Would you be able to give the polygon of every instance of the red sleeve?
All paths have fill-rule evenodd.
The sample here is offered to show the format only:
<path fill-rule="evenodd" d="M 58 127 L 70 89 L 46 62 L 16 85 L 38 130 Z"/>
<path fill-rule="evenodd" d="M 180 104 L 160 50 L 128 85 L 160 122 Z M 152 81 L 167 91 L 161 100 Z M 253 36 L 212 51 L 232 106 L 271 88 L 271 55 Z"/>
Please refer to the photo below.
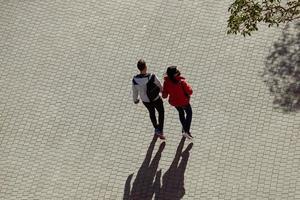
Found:
<path fill-rule="evenodd" d="M 193 91 L 190 85 L 184 80 L 183 82 L 182 80 L 182 84 L 183 86 L 185 91 L 190 95 L 194 94 L 193 93 Z"/>
<path fill-rule="evenodd" d="M 163 87 L 162 96 L 163 98 L 167 98 L 169 94 L 167 88 L 166 80 L 165 82 L 164 80 Z"/>

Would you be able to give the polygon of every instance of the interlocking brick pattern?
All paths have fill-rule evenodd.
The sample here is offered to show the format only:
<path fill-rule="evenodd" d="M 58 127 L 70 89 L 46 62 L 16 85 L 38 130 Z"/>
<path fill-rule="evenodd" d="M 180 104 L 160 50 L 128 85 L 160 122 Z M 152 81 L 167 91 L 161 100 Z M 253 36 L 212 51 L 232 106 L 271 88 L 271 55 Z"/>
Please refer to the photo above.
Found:
<path fill-rule="evenodd" d="M 249 37 L 226 35 L 227 8 L 231 1 L 200 0 L 154 0 L 148 1 L 118 0 L 34 1 L 2 0 L 0 4 L 0 86 L 0 199 L 94 199 L 107 200 L 126 199 L 130 195 L 149 195 L 142 198 L 175 199 L 300 199 L 299 142 L 299 114 L 282 114 L 272 109 L 272 98 L 261 78 L 265 60 L 270 48 L 281 33 L 281 29 L 260 27 L 260 31 Z M 147 61 L 150 71 L 155 72 L 161 80 L 168 64 L 177 64 L 194 89 L 192 100 L 193 115 L 192 132 L 195 138 L 193 142 L 181 141 L 180 126 L 176 110 L 165 101 L 166 118 L 165 129 L 167 139 L 165 144 L 158 141 L 152 143 L 152 128 L 147 112 L 142 104 L 133 105 L 131 94 L 131 78 L 136 72 L 136 61 L 142 57 Z M 174 192 L 171 197 L 168 191 Z"/>

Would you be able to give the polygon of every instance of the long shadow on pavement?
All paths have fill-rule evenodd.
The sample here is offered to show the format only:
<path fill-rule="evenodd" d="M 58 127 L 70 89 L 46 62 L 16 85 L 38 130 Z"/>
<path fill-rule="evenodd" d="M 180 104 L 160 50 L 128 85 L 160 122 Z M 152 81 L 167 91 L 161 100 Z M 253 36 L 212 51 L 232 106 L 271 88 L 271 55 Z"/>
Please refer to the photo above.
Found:
<path fill-rule="evenodd" d="M 130 174 L 127 179 L 125 185 L 123 200 L 151 200 L 155 194 L 156 197 L 157 195 L 158 190 L 159 192 L 160 184 L 161 170 L 157 171 L 158 166 L 160 158 L 161 158 L 161 154 L 165 146 L 165 142 L 161 143 L 158 150 L 153 159 L 152 162 L 150 162 L 157 138 L 158 137 L 154 136 L 149 146 L 147 153 L 143 162 L 141 166 L 131 187 L 131 182 L 133 175 L 134 174 Z"/>
<path fill-rule="evenodd" d="M 276 42 L 271 50 L 269 55 L 265 63 L 266 67 L 263 74 L 264 80 L 269 88 L 271 93 L 274 97 L 274 105 L 286 112 L 295 111 L 300 110 L 300 44 L 300 22 L 287 24 L 287 25 L 284 29 L 281 38 Z"/>
<path fill-rule="evenodd" d="M 182 151 L 184 146 L 185 138 L 183 136 L 177 148 L 176 154 L 171 165 L 168 170 L 167 170 L 163 176 L 162 181 L 162 185 L 160 189 L 159 194 L 155 196 L 155 200 L 178 200 L 182 198 L 185 194 L 184 181 L 184 176 L 189 157 L 190 153 L 189 152 L 192 148 L 194 143 L 190 143 L 182 153 Z"/>

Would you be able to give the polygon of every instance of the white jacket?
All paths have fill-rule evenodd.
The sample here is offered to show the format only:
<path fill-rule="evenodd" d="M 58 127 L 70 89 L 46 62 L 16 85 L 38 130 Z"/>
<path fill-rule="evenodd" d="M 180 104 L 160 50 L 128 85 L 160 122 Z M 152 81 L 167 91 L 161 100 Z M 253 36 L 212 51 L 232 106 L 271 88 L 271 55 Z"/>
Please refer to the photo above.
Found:
<path fill-rule="evenodd" d="M 139 74 L 133 77 L 132 81 L 133 99 L 134 102 L 138 100 L 138 96 L 140 96 L 141 100 L 144 102 L 150 102 L 150 101 L 147 95 L 147 87 L 146 85 L 150 79 L 152 75 L 154 75 L 154 82 L 161 90 L 162 92 L 162 86 L 160 82 L 157 78 L 156 75 L 152 74 L 146 73 L 148 74 Z M 155 100 L 159 98 L 159 94 L 156 99 Z"/>

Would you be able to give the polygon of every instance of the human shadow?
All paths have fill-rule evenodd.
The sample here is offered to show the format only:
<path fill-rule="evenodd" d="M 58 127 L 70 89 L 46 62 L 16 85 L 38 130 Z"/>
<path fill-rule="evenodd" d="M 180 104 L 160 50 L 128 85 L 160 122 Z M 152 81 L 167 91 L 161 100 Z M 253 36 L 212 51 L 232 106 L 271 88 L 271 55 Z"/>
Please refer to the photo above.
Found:
<path fill-rule="evenodd" d="M 155 145 L 156 140 L 157 142 L 157 136 L 154 136 L 149 146 L 147 153 L 143 162 L 140 168 L 137 173 L 136 177 L 131 188 L 131 181 L 133 177 L 133 174 L 130 174 L 127 179 L 125 185 L 123 200 L 151 200 L 155 194 L 159 191 L 160 185 L 161 170 L 157 171 L 158 166 L 161 155 L 165 147 L 165 142 L 161 143 L 158 150 L 155 155 L 151 162 L 151 159 L 152 155 Z"/>
<path fill-rule="evenodd" d="M 276 108 L 281 108 L 284 112 L 296 111 L 300 111 L 300 20 L 298 22 L 287 24 L 283 30 L 282 36 L 280 37 L 279 41 L 275 43 L 268 56 L 265 63 L 265 67 L 263 75 L 264 80 L 269 88 L 271 93 L 274 97 L 273 103 Z"/>
<path fill-rule="evenodd" d="M 189 152 L 192 148 L 194 143 L 190 143 L 182 153 L 183 147 L 184 147 L 185 137 L 182 137 L 182 138 L 177 148 L 177 150 L 175 156 L 171 165 L 167 171 L 165 173 L 162 178 L 162 185 L 159 192 L 160 193 L 156 193 L 155 200 L 180 200 L 185 194 L 184 180 L 184 176 L 188 161 L 190 153 Z"/>

